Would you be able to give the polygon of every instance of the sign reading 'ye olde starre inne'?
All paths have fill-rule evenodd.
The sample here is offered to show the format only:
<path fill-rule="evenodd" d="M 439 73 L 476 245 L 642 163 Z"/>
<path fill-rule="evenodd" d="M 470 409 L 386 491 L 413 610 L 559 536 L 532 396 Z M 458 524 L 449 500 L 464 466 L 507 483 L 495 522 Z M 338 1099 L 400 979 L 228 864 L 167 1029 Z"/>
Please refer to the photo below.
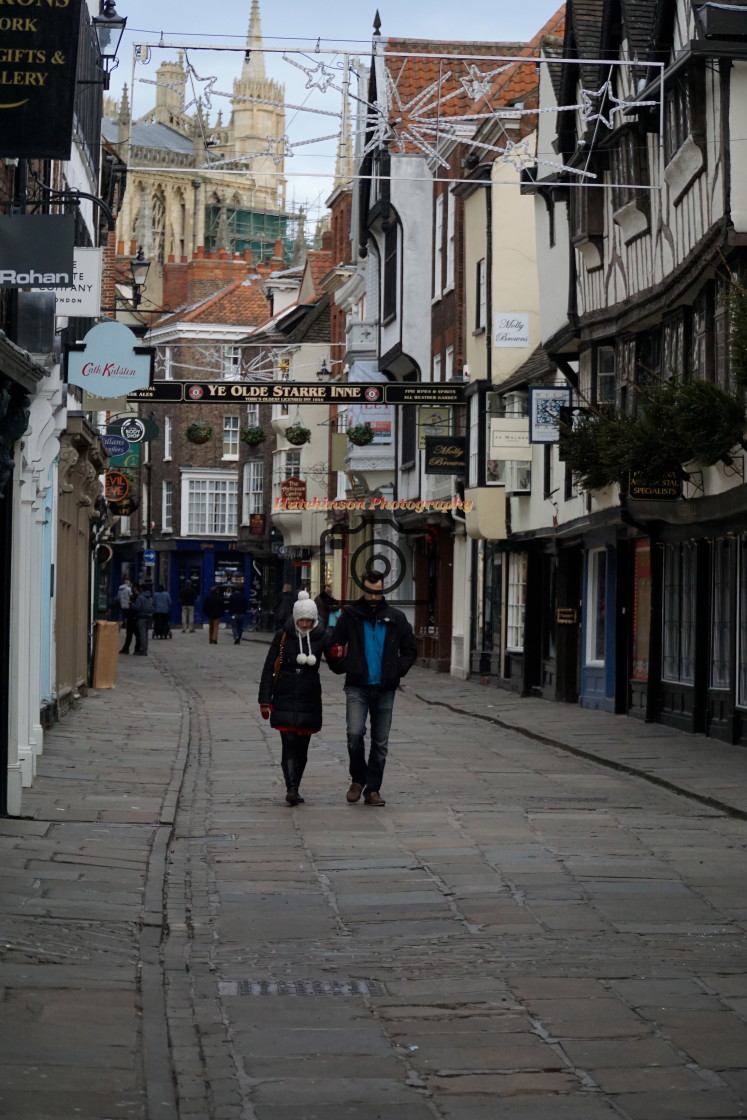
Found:
<path fill-rule="evenodd" d="M 0 4 L 0 157 L 69 159 L 71 152 L 72 132 L 81 0 L 4 0 Z"/>

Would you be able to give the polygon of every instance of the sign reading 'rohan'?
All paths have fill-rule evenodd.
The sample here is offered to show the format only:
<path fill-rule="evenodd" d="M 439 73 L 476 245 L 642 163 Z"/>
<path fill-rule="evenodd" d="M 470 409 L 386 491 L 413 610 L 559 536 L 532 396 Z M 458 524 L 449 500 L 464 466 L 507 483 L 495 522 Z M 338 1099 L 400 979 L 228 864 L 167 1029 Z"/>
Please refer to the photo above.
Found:
<path fill-rule="evenodd" d="M 71 152 L 73 116 L 81 0 L 0 0 L 0 157 L 69 159 Z"/>

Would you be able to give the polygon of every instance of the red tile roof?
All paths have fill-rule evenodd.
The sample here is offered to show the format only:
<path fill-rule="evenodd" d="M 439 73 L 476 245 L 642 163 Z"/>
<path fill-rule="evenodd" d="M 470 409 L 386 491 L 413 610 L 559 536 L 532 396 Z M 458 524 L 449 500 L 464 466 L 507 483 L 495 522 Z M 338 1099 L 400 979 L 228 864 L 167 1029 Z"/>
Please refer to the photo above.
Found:
<path fill-rule="evenodd" d="M 162 327 L 181 322 L 204 323 L 257 327 L 268 321 L 270 317 L 270 305 L 259 284 L 241 280 L 237 280 L 202 300 L 175 311 L 157 322 L 157 326 Z"/>

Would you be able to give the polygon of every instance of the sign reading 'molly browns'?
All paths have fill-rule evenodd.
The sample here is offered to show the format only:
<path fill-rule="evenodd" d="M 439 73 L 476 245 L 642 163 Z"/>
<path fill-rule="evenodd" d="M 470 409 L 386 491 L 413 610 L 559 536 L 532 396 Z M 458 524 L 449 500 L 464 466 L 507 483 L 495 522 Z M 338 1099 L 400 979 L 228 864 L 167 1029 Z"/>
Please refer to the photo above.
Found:
<path fill-rule="evenodd" d="M 0 3 L 0 156 L 9 157 L 69 159 L 71 152 L 79 30 L 81 25 L 80 0 L 16 0 L 12 3 Z"/>

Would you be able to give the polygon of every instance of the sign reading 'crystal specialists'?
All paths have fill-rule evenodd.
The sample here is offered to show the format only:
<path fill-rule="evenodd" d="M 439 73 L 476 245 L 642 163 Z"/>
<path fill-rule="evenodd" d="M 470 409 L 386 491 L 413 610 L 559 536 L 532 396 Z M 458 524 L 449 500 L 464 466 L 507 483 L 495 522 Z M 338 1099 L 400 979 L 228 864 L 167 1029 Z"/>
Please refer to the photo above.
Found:
<path fill-rule="evenodd" d="M 0 6 L 0 157 L 70 159 L 79 31 L 81 25 L 80 0 L 6 0 Z"/>

